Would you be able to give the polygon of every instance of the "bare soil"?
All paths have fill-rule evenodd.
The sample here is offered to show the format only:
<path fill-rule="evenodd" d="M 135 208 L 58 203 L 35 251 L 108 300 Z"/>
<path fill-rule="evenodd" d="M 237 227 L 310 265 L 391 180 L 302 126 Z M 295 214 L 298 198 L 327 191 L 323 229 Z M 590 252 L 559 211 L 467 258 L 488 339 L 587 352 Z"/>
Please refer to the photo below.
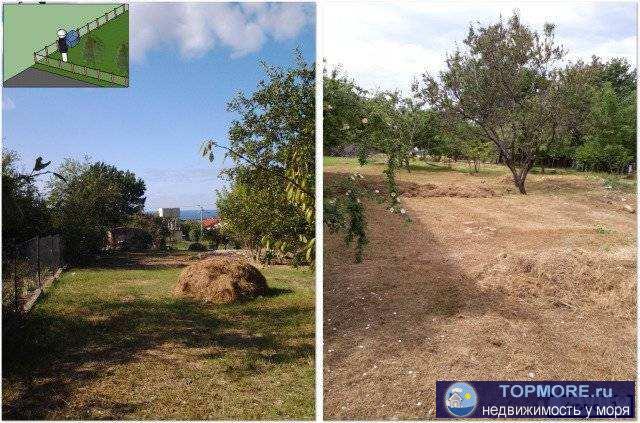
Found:
<path fill-rule="evenodd" d="M 635 210 L 636 194 L 627 190 L 605 188 L 602 178 L 581 174 L 530 175 L 527 185 L 529 195 L 519 195 L 503 169 L 496 166 L 477 176 L 457 171 L 403 171 L 399 177 L 402 204 L 413 221 L 408 224 L 373 201 L 367 203 L 370 244 L 366 247 L 364 263 L 355 264 L 353 250 L 345 245 L 341 234 L 324 233 L 324 404 L 326 419 L 435 418 L 435 381 L 442 380 L 631 380 L 636 379 L 636 215 L 627 209 Z M 366 183 L 383 189 L 379 166 L 358 167 L 346 164 L 325 167 L 325 188 L 341 173 L 356 171 L 365 175 Z"/>

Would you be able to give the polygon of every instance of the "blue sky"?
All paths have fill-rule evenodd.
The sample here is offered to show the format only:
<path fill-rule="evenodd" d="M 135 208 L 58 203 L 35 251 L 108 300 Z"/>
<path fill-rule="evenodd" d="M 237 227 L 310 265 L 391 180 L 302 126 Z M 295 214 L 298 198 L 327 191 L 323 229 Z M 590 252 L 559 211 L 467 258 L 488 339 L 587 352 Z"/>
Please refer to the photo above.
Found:
<path fill-rule="evenodd" d="M 379 1 L 375 2 L 345 1 L 325 3 L 323 14 L 323 55 L 331 67 L 339 64 L 364 87 L 370 89 L 400 89 L 407 91 L 412 79 L 426 71 L 435 74 L 442 70 L 447 53 L 452 51 L 456 42 L 460 45 L 467 34 L 469 23 L 478 21 L 482 24 L 495 23 L 501 16 L 509 17 L 515 9 L 519 11 L 522 21 L 540 31 L 545 22 L 556 23 L 556 40 L 568 50 L 567 60 L 574 61 L 579 58 L 588 60 L 594 54 L 606 59 L 614 57 L 626 57 L 632 65 L 636 65 L 636 44 L 637 2 L 522 1 L 476 2 L 464 1 Z"/>
<path fill-rule="evenodd" d="M 225 183 L 217 177 L 223 162 L 210 164 L 197 153 L 202 141 L 211 138 L 225 142 L 229 123 L 235 116 L 226 111 L 226 103 L 239 89 L 249 93 L 264 75 L 258 64 L 259 60 L 286 66 L 292 62 L 292 50 L 299 46 L 308 62 L 315 61 L 315 7 L 311 4 L 204 4 L 200 5 L 178 4 L 133 5 L 131 9 L 131 86 L 126 89 L 54 89 L 3 88 L 3 142 L 5 148 L 15 150 L 21 155 L 26 169 L 39 154 L 56 164 L 66 157 L 81 158 L 86 155 L 134 172 L 147 183 L 147 209 L 168 206 L 194 210 L 197 203 L 212 209 L 215 204 L 215 190 Z"/>

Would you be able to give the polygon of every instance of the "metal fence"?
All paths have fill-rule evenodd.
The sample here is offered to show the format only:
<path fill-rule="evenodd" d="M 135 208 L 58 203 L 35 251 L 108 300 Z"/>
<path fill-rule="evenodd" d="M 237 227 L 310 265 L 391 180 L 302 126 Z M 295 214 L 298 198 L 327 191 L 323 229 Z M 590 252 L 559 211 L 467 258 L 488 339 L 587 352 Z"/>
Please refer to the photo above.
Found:
<path fill-rule="evenodd" d="M 35 237 L 17 245 L 8 257 L 3 257 L 2 290 L 3 313 L 10 312 L 20 314 L 29 310 L 43 291 L 60 273 L 63 265 L 61 241 L 59 235 L 43 237 Z"/>
<path fill-rule="evenodd" d="M 58 45 L 57 40 L 52 43 L 35 52 L 34 53 L 34 61 L 36 64 L 41 63 L 60 69 L 74 73 L 125 86 L 129 85 L 129 78 L 122 76 L 113 74 L 93 68 L 81 65 L 75 64 L 50 57 L 50 55 L 58 51 Z M 116 18 L 118 16 L 129 10 L 129 4 L 122 4 L 89 22 L 77 28 L 78 33 L 80 37 Z"/>

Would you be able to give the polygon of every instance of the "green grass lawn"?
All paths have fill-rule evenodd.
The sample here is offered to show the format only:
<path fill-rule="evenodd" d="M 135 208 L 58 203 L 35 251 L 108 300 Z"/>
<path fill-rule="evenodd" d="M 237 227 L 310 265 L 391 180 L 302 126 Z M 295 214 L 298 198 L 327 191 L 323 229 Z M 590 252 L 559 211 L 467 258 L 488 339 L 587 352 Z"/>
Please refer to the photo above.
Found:
<path fill-rule="evenodd" d="M 262 269 L 274 293 L 266 297 L 239 304 L 222 306 L 204 305 L 172 296 L 171 291 L 178 279 L 181 268 L 131 266 L 123 268 L 72 269 L 66 272 L 37 305 L 17 332 L 3 333 L 3 418 L 26 419 L 312 419 L 314 412 L 314 280 L 312 271 L 281 266 Z"/>
<path fill-rule="evenodd" d="M 41 63 L 35 63 L 32 67 L 36 69 L 43 70 L 55 74 L 78 80 L 87 82 L 94 85 L 101 87 L 124 87 L 118 84 L 112 83 L 108 81 L 98 79 L 61 69 Z"/>
<path fill-rule="evenodd" d="M 129 43 L 129 13 L 125 12 L 114 19 L 83 36 L 75 47 L 69 49 L 68 56 L 69 62 L 79 65 L 85 66 L 107 72 L 124 77 L 128 77 L 128 69 L 122 69 L 117 66 L 116 57 L 119 46 L 123 43 Z M 87 60 L 84 54 L 86 42 L 88 35 L 91 35 L 102 42 L 103 48 L 97 59 L 93 62 Z M 62 55 L 57 51 L 49 55 L 50 57 L 60 60 Z"/>

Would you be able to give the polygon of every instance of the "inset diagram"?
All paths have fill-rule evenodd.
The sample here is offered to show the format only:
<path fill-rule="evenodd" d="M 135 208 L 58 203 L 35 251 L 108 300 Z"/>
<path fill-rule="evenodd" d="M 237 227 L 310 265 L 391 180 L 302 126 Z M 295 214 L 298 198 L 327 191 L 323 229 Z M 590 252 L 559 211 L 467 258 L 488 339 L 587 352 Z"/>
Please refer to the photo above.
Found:
<path fill-rule="evenodd" d="M 129 87 L 129 8 L 128 4 L 4 4 L 4 64 L 3 87 Z"/>

